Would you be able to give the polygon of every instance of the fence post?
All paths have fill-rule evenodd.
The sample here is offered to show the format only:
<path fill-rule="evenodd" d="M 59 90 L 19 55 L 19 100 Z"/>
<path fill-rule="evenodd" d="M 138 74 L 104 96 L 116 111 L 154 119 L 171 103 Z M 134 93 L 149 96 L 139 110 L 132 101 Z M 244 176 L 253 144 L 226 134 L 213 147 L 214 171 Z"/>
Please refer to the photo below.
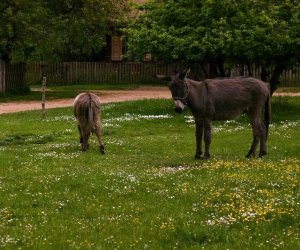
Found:
<path fill-rule="evenodd" d="M 46 100 L 45 96 L 46 88 L 46 84 L 47 78 L 45 77 L 43 77 L 42 84 L 42 119 L 46 118 L 45 117 L 45 98 Z"/>
<path fill-rule="evenodd" d="M 6 88 L 6 80 L 5 82 L 6 76 L 5 78 L 6 72 L 6 66 L 4 61 L 0 59 L 0 92 L 5 92 Z"/>

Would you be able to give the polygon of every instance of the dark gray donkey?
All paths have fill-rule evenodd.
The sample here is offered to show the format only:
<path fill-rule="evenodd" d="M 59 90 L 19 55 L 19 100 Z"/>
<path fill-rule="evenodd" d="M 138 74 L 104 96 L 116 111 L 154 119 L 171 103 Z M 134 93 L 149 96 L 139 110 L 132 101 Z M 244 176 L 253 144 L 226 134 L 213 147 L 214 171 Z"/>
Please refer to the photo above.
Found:
<path fill-rule="evenodd" d="M 270 94 L 269 85 L 257 79 L 249 77 L 224 78 L 216 79 L 209 79 L 202 81 L 196 81 L 186 78 L 188 69 L 183 72 L 172 76 L 156 75 L 157 78 L 164 80 L 169 81 L 169 87 L 171 91 L 173 100 L 175 101 L 175 111 L 181 113 L 186 105 L 190 108 L 194 117 L 196 125 L 196 141 L 197 145 L 195 158 L 209 158 L 210 154 L 209 149 L 211 141 L 211 120 L 225 120 L 232 119 L 244 113 L 248 115 L 251 123 L 253 134 L 253 139 L 252 144 L 246 157 L 254 157 L 257 145 L 260 141 L 260 145 L 259 158 L 267 154 L 266 144 L 271 113 L 270 106 Z M 202 156 L 202 145 L 203 129 L 204 133 L 205 151 L 204 156 Z M 264 124 L 261 118 L 263 109 L 264 111 Z"/>
<path fill-rule="evenodd" d="M 100 101 L 98 96 L 92 93 L 80 93 L 75 99 L 73 104 L 74 110 L 74 115 L 78 123 L 78 128 L 80 136 L 81 150 L 86 151 L 89 147 L 88 140 L 92 131 L 96 134 L 98 141 L 101 154 L 104 153 L 104 147 L 102 142 L 101 125 L 100 118 L 101 120 L 100 113 Z"/>

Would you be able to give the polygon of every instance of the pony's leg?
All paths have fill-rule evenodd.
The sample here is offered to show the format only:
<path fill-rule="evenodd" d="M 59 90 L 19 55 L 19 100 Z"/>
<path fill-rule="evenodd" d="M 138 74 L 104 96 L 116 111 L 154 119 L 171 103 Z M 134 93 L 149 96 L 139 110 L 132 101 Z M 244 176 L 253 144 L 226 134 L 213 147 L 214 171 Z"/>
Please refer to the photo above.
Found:
<path fill-rule="evenodd" d="M 205 150 L 204 157 L 207 158 L 211 157 L 210 156 L 209 150 L 211 142 L 211 121 L 209 119 L 205 119 L 204 124 L 204 134 Z"/>
<path fill-rule="evenodd" d="M 202 155 L 202 145 L 203 129 L 203 122 L 204 121 L 195 119 L 196 125 L 196 151 L 195 158 L 197 159 L 201 159 Z"/>
<path fill-rule="evenodd" d="M 105 149 L 102 141 L 102 137 L 101 126 L 99 122 L 97 122 L 95 128 L 95 133 L 97 137 L 100 151 L 103 155 L 105 153 Z"/>

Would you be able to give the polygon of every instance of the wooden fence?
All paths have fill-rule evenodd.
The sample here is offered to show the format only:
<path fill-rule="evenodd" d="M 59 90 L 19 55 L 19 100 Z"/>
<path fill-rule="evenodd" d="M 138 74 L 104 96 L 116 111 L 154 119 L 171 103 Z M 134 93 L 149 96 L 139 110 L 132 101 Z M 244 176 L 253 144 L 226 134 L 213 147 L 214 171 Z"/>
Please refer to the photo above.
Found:
<path fill-rule="evenodd" d="M 155 84 L 161 82 L 152 76 L 158 74 L 172 75 L 175 69 L 179 70 L 184 68 L 187 64 L 168 64 L 132 62 L 73 62 L 53 63 L 41 64 L 43 63 L 17 64 L 6 64 L 0 61 L 0 92 L 13 89 L 21 89 L 34 84 L 41 84 L 42 77 L 46 75 L 48 85 L 65 85 L 90 83 L 95 84 Z M 300 86 L 300 63 L 292 69 L 284 71 L 281 78 L 282 86 L 293 87 Z M 192 67 L 192 76 L 201 79 L 205 78 L 199 65 L 195 64 Z M 230 71 L 232 76 L 240 75 L 241 69 L 234 69 Z M 256 69 L 253 73 L 256 77 L 260 78 L 260 70 Z"/>
<path fill-rule="evenodd" d="M 173 74 L 174 70 L 179 70 L 185 68 L 188 64 L 168 64 L 152 63 L 130 62 L 65 62 L 63 63 L 52 63 L 44 64 L 36 63 L 27 65 L 26 81 L 31 84 L 34 83 L 40 83 L 43 75 L 47 77 L 48 84 L 53 85 L 65 85 L 83 83 L 88 83 L 99 84 L 103 83 L 112 84 L 153 84 L 161 82 L 153 77 L 154 74 L 162 74 L 169 75 Z M 296 64 L 291 70 L 285 70 L 281 77 L 282 86 L 293 87 L 300 86 L 300 64 Z M 199 64 L 192 64 L 192 70 L 193 77 L 200 79 L 204 79 L 205 77 Z M 241 75 L 241 68 L 235 68 L 231 70 L 231 76 L 236 76 Z M 261 73 L 259 68 L 256 68 L 253 73 L 253 76 L 259 78 Z"/>
<path fill-rule="evenodd" d="M 290 70 L 285 70 L 281 76 L 282 87 L 283 86 L 290 87 L 300 87 L 300 63 L 299 63 Z"/>
<path fill-rule="evenodd" d="M 293 68 L 288 70 L 284 70 L 280 77 L 280 79 L 281 85 L 278 87 L 300 87 L 300 62 L 293 67 Z M 247 69 L 242 69 L 238 67 L 237 67 L 231 70 L 231 76 L 234 76 L 247 75 Z M 255 66 L 252 72 L 252 76 L 260 79 L 261 75 L 261 68 L 255 68 Z M 244 74 L 240 73 L 243 72 Z"/>
<path fill-rule="evenodd" d="M 13 90 L 19 92 L 19 91 L 24 89 L 27 87 L 26 76 L 26 64 L 24 63 L 16 63 L 12 64 L 6 64 L 6 74 L 5 78 L 6 84 L 6 90 Z"/>
<path fill-rule="evenodd" d="M 151 63 L 127 62 L 63 62 L 65 63 L 31 64 L 27 64 L 27 81 L 33 83 L 40 82 L 42 75 L 46 76 L 48 84 L 53 85 L 66 85 L 82 83 L 88 83 L 99 84 L 103 83 L 112 84 L 149 84 L 158 83 L 159 81 L 152 76 L 155 74 L 172 74 L 176 68 L 185 67 L 178 64 L 166 65 L 167 64 Z"/>
<path fill-rule="evenodd" d="M 6 89 L 5 74 L 6 71 L 5 64 L 1 59 L 0 61 L 0 92 L 5 92 Z"/>
<path fill-rule="evenodd" d="M 24 63 L 13 63 L 15 64 L 6 63 L 1 60 L 0 61 L 0 92 L 12 91 L 19 92 L 23 91 L 24 89 L 28 89 L 28 85 L 26 81 L 26 64 Z"/>

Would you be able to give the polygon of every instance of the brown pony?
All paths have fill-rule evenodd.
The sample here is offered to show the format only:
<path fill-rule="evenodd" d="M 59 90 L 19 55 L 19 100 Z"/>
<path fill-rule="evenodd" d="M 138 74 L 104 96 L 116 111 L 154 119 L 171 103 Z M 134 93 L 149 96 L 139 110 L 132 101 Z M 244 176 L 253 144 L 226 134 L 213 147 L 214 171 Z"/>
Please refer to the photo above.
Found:
<path fill-rule="evenodd" d="M 253 141 L 246 157 L 254 157 L 257 145 L 260 141 L 260 145 L 259 158 L 267 154 L 266 143 L 270 119 L 270 94 L 269 85 L 256 78 L 248 77 L 225 78 L 215 79 L 209 79 L 202 81 L 196 81 L 186 78 L 188 69 L 183 72 L 172 76 L 156 75 L 157 78 L 168 81 L 173 100 L 175 101 L 175 111 L 181 113 L 186 105 L 189 107 L 194 117 L 196 126 L 196 158 L 210 158 L 209 148 L 211 143 L 211 120 L 225 120 L 232 119 L 244 113 L 248 115 L 252 127 L 253 135 Z M 205 151 L 202 157 L 202 143 L 203 131 L 204 133 Z M 264 111 L 264 121 L 263 123 L 261 117 L 262 111 Z"/>
<path fill-rule="evenodd" d="M 99 147 L 101 153 L 105 153 L 104 148 L 102 141 L 101 127 L 100 116 L 100 101 L 98 96 L 92 93 L 80 93 L 75 99 L 73 104 L 74 110 L 74 115 L 77 121 L 78 125 L 78 129 L 80 136 L 81 150 L 86 151 L 89 147 L 88 140 L 90 136 L 91 132 L 95 132 L 98 139 Z"/>

